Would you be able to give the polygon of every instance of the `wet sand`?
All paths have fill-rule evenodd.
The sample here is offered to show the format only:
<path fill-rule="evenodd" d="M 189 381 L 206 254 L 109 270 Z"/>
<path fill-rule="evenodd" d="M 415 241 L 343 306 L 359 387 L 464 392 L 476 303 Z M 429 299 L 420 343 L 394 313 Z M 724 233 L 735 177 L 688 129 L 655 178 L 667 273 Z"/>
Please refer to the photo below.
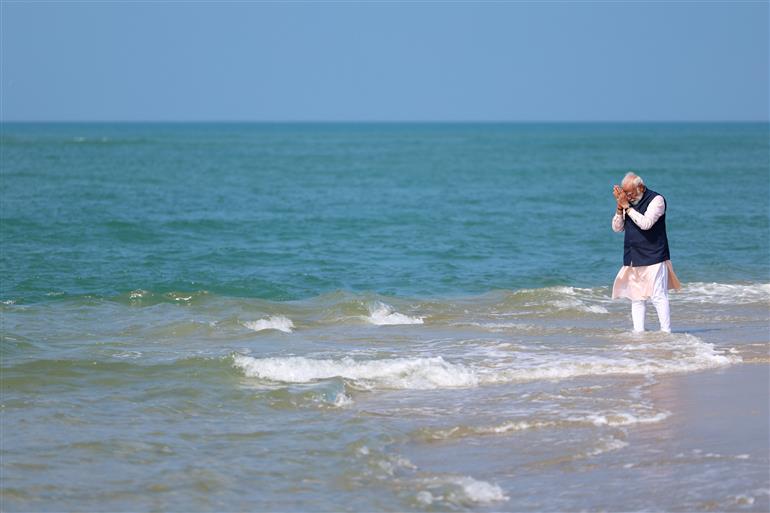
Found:
<path fill-rule="evenodd" d="M 629 505 L 629 509 L 662 509 L 668 511 L 770 511 L 770 415 L 769 411 L 770 366 L 765 363 L 744 363 L 725 368 L 680 375 L 661 376 L 650 390 L 655 406 L 671 412 L 671 416 L 660 423 L 638 426 L 628 432 L 629 449 L 637 453 L 637 463 L 620 465 L 619 473 L 626 486 L 642 485 L 650 491 L 648 503 Z M 687 476 L 687 486 L 682 486 L 680 476 Z M 621 451 L 613 457 L 623 456 Z"/>
<path fill-rule="evenodd" d="M 642 423 L 612 430 L 615 437 L 627 443 L 624 447 L 589 458 L 578 459 L 540 470 L 500 472 L 489 481 L 499 483 L 511 499 L 505 503 L 496 504 L 494 509 L 504 511 L 671 511 L 766 512 L 770 510 L 770 416 L 768 412 L 768 398 L 770 387 L 770 366 L 765 363 L 743 363 L 724 368 L 693 373 L 657 376 L 653 385 L 647 389 L 657 409 L 670 412 L 670 416 L 659 422 Z"/>

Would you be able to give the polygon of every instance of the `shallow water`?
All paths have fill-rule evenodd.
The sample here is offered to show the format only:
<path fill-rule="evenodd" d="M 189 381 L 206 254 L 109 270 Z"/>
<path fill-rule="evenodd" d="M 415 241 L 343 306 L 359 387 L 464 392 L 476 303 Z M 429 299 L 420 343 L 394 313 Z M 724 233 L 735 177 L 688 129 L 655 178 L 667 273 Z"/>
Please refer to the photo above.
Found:
<path fill-rule="evenodd" d="M 554 288 L 495 293 L 447 301 L 336 294 L 299 301 L 279 303 L 202 294 L 181 302 L 153 297 L 49 301 L 43 305 L 3 305 L 3 434 L 5 504 L 8 509 L 60 509 L 97 505 L 111 510 L 180 509 L 318 510 L 421 509 L 563 510 L 576 507 L 643 508 L 657 484 L 655 479 L 601 498 L 548 496 L 544 484 L 572 483 L 574 467 L 648 464 L 650 456 L 628 441 L 640 426 L 666 424 L 675 413 L 657 404 L 650 390 L 661 376 L 741 365 L 768 355 L 767 318 L 770 286 L 693 284 L 671 298 L 679 329 L 674 334 L 627 332 L 627 305 L 608 301 L 605 289 Z M 736 479 L 719 479 L 735 495 L 762 488 L 768 456 L 759 445 L 754 452 L 714 458 L 689 454 L 701 471 L 729 471 Z M 721 294 L 729 288 L 741 302 L 721 303 Z M 390 324 L 382 309 L 396 318 L 421 324 Z M 697 503 L 686 500 L 669 505 L 691 509 Z M 687 476 L 678 476 L 681 487 L 693 484 Z M 759 493 L 752 508 L 768 503 Z"/>
<path fill-rule="evenodd" d="M 2 201 L 2 509 L 10 511 L 94 510 L 361 511 L 768 510 L 767 439 L 717 449 L 674 428 L 696 414 L 678 389 L 664 388 L 672 377 L 760 368 L 769 364 L 768 201 L 745 204 L 740 196 L 767 184 L 767 125 L 3 125 Z M 630 334 L 630 307 L 625 301 L 610 301 L 608 287 L 620 263 L 622 237 L 612 234 L 610 185 L 632 164 L 670 201 L 669 228 L 674 265 L 685 287 L 671 297 L 674 333 Z M 709 208 L 692 210 L 692 175 L 703 177 L 696 196 Z M 648 328 L 658 327 L 653 307 L 648 308 Z"/>

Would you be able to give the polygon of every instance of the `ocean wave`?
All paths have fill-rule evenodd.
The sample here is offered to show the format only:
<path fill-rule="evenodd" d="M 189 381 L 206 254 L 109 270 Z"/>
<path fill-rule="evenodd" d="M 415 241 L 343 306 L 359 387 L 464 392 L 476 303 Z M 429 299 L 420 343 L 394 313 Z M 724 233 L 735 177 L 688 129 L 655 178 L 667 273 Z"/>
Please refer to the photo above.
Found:
<path fill-rule="evenodd" d="M 73 294 L 67 291 L 51 291 L 39 297 L 45 302 L 90 305 L 115 302 L 135 307 L 153 307 L 161 302 L 216 311 L 226 306 L 247 311 L 263 312 L 269 315 L 288 315 L 295 321 L 321 325 L 358 323 L 362 320 L 375 325 L 401 325 L 424 324 L 428 317 L 434 325 L 483 324 L 492 329 L 505 329 L 504 324 L 532 316 L 540 318 L 563 315 L 606 315 L 623 302 L 611 301 L 609 287 L 583 288 L 564 286 L 529 289 L 492 291 L 484 294 L 445 298 L 400 298 L 368 292 L 337 291 L 289 301 L 219 294 L 211 291 L 221 290 L 221 286 L 213 283 L 195 290 L 186 290 L 176 283 L 167 289 L 135 288 L 117 295 Z M 737 284 L 693 282 L 684 284 L 682 290 L 671 294 L 671 302 L 735 305 L 770 303 L 770 283 Z M 0 307 L 11 309 L 20 304 L 36 307 L 37 303 L 21 296 L 4 298 Z"/>
<path fill-rule="evenodd" d="M 345 408 L 354 404 L 353 397 L 349 394 L 348 388 L 342 379 L 328 381 L 308 384 L 296 384 L 286 387 L 252 387 L 247 384 L 242 384 L 246 389 L 254 389 L 257 398 L 276 410 L 314 408 Z"/>
<path fill-rule="evenodd" d="M 673 335 L 673 340 L 647 344 L 642 351 L 618 351 L 615 356 L 596 355 L 607 352 L 606 348 L 600 348 L 593 353 L 573 354 L 540 352 L 535 355 L 512 355 L 510 359 L 498 359 L 492 368 L 482 363 L 476 366 L 449 362 L 440 357 L 412 357 L 365 360 L 355 360 L 349 357 L 338 359 L 314 359 L 300 356 L 259 358 L 238 354 L 233 355 L 233 364 L 248 377 L 288 383 L 305 383 L 338 377 L 350 380 L 361 388 L 414 389 L 462 388 L 505 383 L 564 380 L 579 377 L 605 375 L 647 375 L 681 373 L 720 367 L 740 362 L 739 356 L 715 349 L 713 344 L 706 343 L 691 334 Z"/>
<path fill-rule="evenodd" d="M 142 357 L 143 353 L 140 351 L 118 351 L 120 352 L 113 353 L 112 356 L 114 358 L 125 359 L 123 358 L 132 359 L 137 359 Z"/>
<path fill-rule="evenodd" d="M 521 305 L 528 306 L 549 305 L 565 308 L 597 303 L 605 303 L 610 302 L 609 289 L 605 287 L 582 288 L 569 286 L 555 286 L 531 289 L 520 289 L 506 292 L 500 303 L 504 305 Z"/>
<path fill-rule="evenodd" d="M 770 302 L 770 283 L 740 284 L 694 282 L 683 284 L 681 292 L 672 295 L 673 298 L 689 302 L 725 304 L 729 305 L 740 304 L 765 303 Z"/>
<path fill-rule="evenodd" d="M 557 421 L 551 420 L 519 420 L 515 421 L 509 421 L 494 425 L 484 426 L 470 426 L 462 425 L 449 428 L 423 428 L 417 431 L 414 435 L 416 438 L 427 441 L 457 439 L 469 437 L 500 434 L 504 434 L 512 432 L 523 431 L 553 427 L 557 425 Z"/>
<path fill-rule="evenodd" d="M 568 299 L 552 301 L 548 304 L 560 310 L 574 310 L 587 313 L 608 314 L 609 312 L 606 307 L 599 305 L 590 305 L 578 299 L 572 298 Z"/>
<path fill-rule="evenodd" d="M 537 360 L 531 359 L 527 366 L 515 365 L 508 368 L 485 371 L 480 377 L 481 383 L 495 383 L 524 381 L 557 380 L 599 375 L 652 375 L 690 372 L 726 366 L 741 362 L 740 356 L 726 353 L 690 334 L 666 335 L 666 339 L 652 341 L 633 351 L 629 351 L 629 346 L 620 346 L 620 350 L 613 356 L 603 356 L 607 348 L 599 348 L 591 353 L 580 355 L 566 355 L 559 353 L 539 353 Z"/>
<path fill-rule="evenodd" d="M 666 411 L 660 412 L 604 412 L 593 414 L 574 415 L 564 418 L 523 419 L 506 421 L 498 424 L 469 426 L 461 425 L 448 428 L 423 428 L 414 433 L 415 438 L 427 441 L 458 439 L 469 437 L 496 435 L 501 435 L 523 431 L 557 428 L 608 427 L 624 427 L 638 424 L 659 423 L 670 417 L 671 413 Z"/>
<path fill-rule="evenodd" d="M 595 447 L 577 456 L 576 459 L 597 456 L 604 453 L 622 449 L 628 446 L 630 444 L 623 440 L 613 437 L 600 439 L 598 446 Z"/>
<path fill-rule="evenodd" d="M 113 299 L 122 303 L 127 303 L 132 306 L 153 306 L 160 303 L 171 303 L 187 305 L 196 303 L 201 299 L 209 295 L 209 292 L 205 290 L 189 291 L 179 291 L 157 292 L 141 289 L 134 289 Z"/>
<path fill-rule="evenodd" d="M 294 326 L 293 322 L 287 317 L 280 315 L 272 316 L 266 319 L 261 319 L 254 321 L 248 321 L 243 323 L 243 326 L 254 331 L 271 330 L 276 330 L 288 333 L 292 333 Z"/>
<path fill-rule="evenodd" d="M 428 358 L 401 358 L 361 361 L 356 361 L 348 357 L 339 360 L 323 359 L 313 359 L 302 357 L 286 357 L 256 358 L 238 354 L 233 356 L 234 365 L 243 371 L 246 376 L 280 382 L 291 383 L 307 383 L 319 380 L 339 377 L 353 381 L 356 385 L 364 388 L 415 389 L 455 388 L 476 386 L 478 382 L 477 374 L 460 364 L 450 364 L 440 357 Z"/>
<path fill-rule="evenodd" d="M 355 442 L 349 446 L 351 457 L 363 463 L 356 473 L 356 480 L 361 476 L 374 478 L 381 483 L 387 481 L 401 489 L 410 489 L 415 506 L 423 508 L 430 505 L 448 507 L 452 509 L 487 505 L 508 500 L 501 487 L 495 484 L 465 475 L 422 472 L 417 473 L 418 467 L 408 459 L 398 454 L 389 453 L 380 448 L 372 448 L 360 442 Z"/>
<path fill-rule="evenodd" d="M 418 486 L 425 489 L 419 491 L 416 495 L 416 500 L 423 505 L 430 505 L 436 503 L 448 503 L 455 506 L 464 506 L 471 507 L 477 505 L 505 501 L 509 499 L 498 485 L 466 476 L 436 476 L 436 477 L 417 479 Z"/>
<path fill-rule="evenodd" d="M 639 424 L 658 423 L 670 417 L 671 413 L 667 411 L 662 411 L 657 413 L 647 415 L 624 412 L 606 412 L 581 416 L 569 417 L 569 422 L 582 423 L 589 423 L 595 426 L 603 426 L 618 427 Z"/>
<path fill-rule="evenodd" d="M 393 307 L 387 304 L 381 302 L 377 302 L 369 306 L 369 316 L 365 317 L 366 320 L 372 324 L 379 325 L 398 325 L 419 324 L 423 324 L 423 317 L 411 317 L 394 311 Z"/>

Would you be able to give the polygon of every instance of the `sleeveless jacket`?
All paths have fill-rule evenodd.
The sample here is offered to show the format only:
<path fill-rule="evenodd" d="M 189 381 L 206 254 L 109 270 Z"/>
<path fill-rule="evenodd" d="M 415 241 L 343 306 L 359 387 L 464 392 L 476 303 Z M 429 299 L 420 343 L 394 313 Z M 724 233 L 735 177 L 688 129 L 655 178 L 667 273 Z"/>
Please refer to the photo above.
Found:
<path fill-rule="evenodd" d="M 626 216 L 624 227 L 625 236 L 624 241 L 624 266 L 646 266 L 662 262 L 670 259 L 670 255 L 665 224 L 665 209 L 664 213 L 649 230 L 643 230 L 634 223 L 629 216 Z M 652 199 L 660 195 L 650 189 L 646 189 L 637 205 L 630 205 L 637 211 L 644 215 Z"/>

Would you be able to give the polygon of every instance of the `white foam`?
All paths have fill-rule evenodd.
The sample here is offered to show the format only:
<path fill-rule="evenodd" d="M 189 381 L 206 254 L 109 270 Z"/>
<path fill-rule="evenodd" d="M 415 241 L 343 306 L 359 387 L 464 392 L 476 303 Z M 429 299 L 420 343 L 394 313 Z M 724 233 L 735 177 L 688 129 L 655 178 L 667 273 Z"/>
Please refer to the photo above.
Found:
<path fill-rule="evenodd" d="M 234 365 L 242 370 L 247 376 L 275 381 L 293 383 L 307 383 L 317 380 L 338 377 L 352 380 L 358 385 L 365 388 L 411 389 L 426 389 L 472 387 L 478 385 L 478 378 L 474 372 L 461 364 L 451 364 L 440 357 L 426 358 L 404 358 L 358 361 L 348 357 L 337 360 L 294 357 L 256 358 L 243 355 L 234 355 Z"/>
<path fill-rule="evenodd" d="M 418 468 L 408 459 L 398 455 L 393 455 L 391 456 L 387 456 L 377 459 L 375 457 L 376 465 L 388 475 L 393 476 L 399 469 L 406 469 L 415 470 Z"/>
<path fill-rule="evenodd" d="M 433 478 L 440 484 L 445 484 L 449 485 L 454 489 L 447 493 L 446 499 L 450 502 L 457 503 L 490 503 L 494 502 L 507 501 L 508 497 L 504 494 L 502 489 L 498 486 L 485 481 L 475 479 L 468 476 L 449 477 Z"/>
<path fill-rule="evenodd" d="M 364 318 L 369 322 L 376 325 L 397 325 L 420 324 L 424 324 L 423 317 L 411 317 L 394 311 L 391 306 L 381 302 L 377 302 L 369 306 L 370 315 Z"/>
<path fill-rule="evenodd" d="M 598 305 L 588 305 L 578 299 L 564 299 L 551 302 L 550 304 L 561 310 L 575 310 L 583 312 L 605 314 L 610 313 L 605 307 Z"/>
<path fill-rule="evenodd" d="M 741 304 L 761 302 L 766 302 L 770 301 L 770 283 L 766 284 L 753 284 L 749 285 L 696 282 L 694 283 L 683 284 L 681 293 L 672 295 L 672 299 L 680 299 L 685 301 L 703 303 L 732 304 Z"/>
<path fill-rule="evenodd" d="M 642 349 L 631 354 L 620 354 L 616 356 L 604 356 L 601 351 L 594 354 L 574 355 L 540 353 L 533 365 L 532 360 L 517 363 L 513 368 L 491 369 L 479 370 L 480 382 L 485 383 L 548 380 L 558 380 L 593 375 L 648 375 L 690 372 L 725 366 L 743 361 L 739 356 L 722 354 L 725 352 L 715 349 L 713 344 L 706 343 L 694 336 L 687 334 L 669 336 L 667 340 L 649 343 Z"/>
<path fill-rule="evenodd" d="M 437 501 L 444 502 L 460 506 L 468 506 L 476 504 L 487 504 L 509 500 L 500 487 L 493 484 L 466 476 L 443 476 L 439 477 L 421 479 L 419 483 L 430 490 L 420 490 L 416 495 L 416 500 L 423 505 L 430 505 Z"/>
<path fill-rule="evenodd" d="M 278 330 L 283 332 L 290 333 L 293 331 L 294 325 L 292 321 L 287 317 L 278 315 L 279 316 L 272 316 L 266 319 L 262 319 L 255 321 L 248 321 L 243 323 L 243 326 L 254 331 L 259 331 L 271 329 Z"/>
<path fill-rule="evenodd" d="M 565 295 L 573 295 L 573 296 L 577 294 L 577 290 L 575 287 L 567 286 L 558 286 L 554 287 L 549 287 L 544 290 L 552 291 L 558 294 Z"/>
<path fill-rule="evenodd" d="M 610 438 L 601 440 L 601 445 L 585 453 L 585 456 L 596 456 L 600 454 L 617 450 L 627 447 L 629 445 L 628 442 L 612 437 Z"/>
<path fill-rule="evenodd" d="M 129 295 L 129 299 L 140 299 L 144 297 L 148 292 L 144 290 L 140 289 L 136 289 L 136 290 L 131 291 Z"/>
<path fill-rule="evenodd" d="M 120 352 L 113 354 L 114 359 L 115 358 L 121 358 L 134 359 L 141 358 L 142 356 L 142 352 L 138 351 L 126 351 L 124 352 Z"/>
<path fill-rule="evenodd" d="M 301 357 L 254 358 L 240 354 L 234 356 L 234 364 L 248 376 L 280 382 L 305 383 L 336 377 L 352 380 L 361 388 L 411 389 L 464 388 L 487 384 L 510 383 L 547 380 L 552 381 L 588 376 L 614 375 L 650 376 L 660 374 L 682 373 L 721 367 L 740 362 L 742 358 L 715 349 L 713 345 L 688 334 L 668 335 L 664 341 L 646 343 L 639 351 L 625 351 L 603 347 L 581 354 L 552 351 L 529 354 L 502 350 L 491 366 L 486 359 L 476 366 L 448 362 L 441 357 L 412 357 L 365 360 L 355 360 L 349 357 L 337 359 L 316 359 Z M 276 323 L 257 321 L 256 325 L 248 326 L 253 329 L 280 329 Z"/>
<path fill-rule="evenodd" d="M 577 422 L 588 422 L 598 426 L 608 426 L 615 427 L 636 424 L 655 423 L 660 422 L 671 416 L 670 412 L 663 411 L 653 415 L 645 416 L 637 416 L 633 414 L 624 412 L 616 412 L 600 414 L 593 414 L 582 417 L 570 417 L 569 420 Z"/>
<path fill-rule="evenodd" d="M 420 503 L 424 505 L 431 505 L 434 499 L 430 491 L 423 490 L 418 492 L 416 496 L 416 500 Z"/>
<path fill-rule="evenodd" d="M 750 506 L 754 504 L 755 498 L 751 496 L 742 494 L 730 497 L 735 501 L 735 503 L 742 506 Z"/>
<path fill-rule="evenodd" d="M 353 400 L 349 396 L 341 392 L 336 395 L 333 405 L 341 408 L 349 406 L 353 404 Z"/>
<path fill-rule="evenodd" d="M 576 296 L 580 294 L 584 295 L 593 293 L 593 290 L 589 288 L 584 288 L 569 286 L 554 286 L 550 287 L 546 287 L 537 289 L 520 289 L 513 294 L 541 294 L 545 292 L 563 296 L 567 295 L 570 296 Z"/>
<path fill-rule="evenodd" d="M 358 360 L 348 357 L 336 359 L 317 359 L 302 357 L 255 358 L 241 354 L 233 355 L 233 362 L 246 376 L 284 383 L 307 383 L 336 377 L 351 380 L 355 386 L 367 389 L 434 389 L 475 387 L 481 384 L 492 384 L 547 380 L 557 380 L 596 375 L 626 375 L 647 376 L 694 371 L 725 366 L 742 361 L 740 357 L 717 350 L 713 346 L 688 333 L 662 336 L 646 337 L 648 341 L 635 346 L 635 351 L 624 350 L 625 345 L 595 348 L 582 353 L 544 352 L 523 355 L 518 352 L 503 351 L 492 367 L 485 360 L 474 366 L 461 363 L 451 363 L 440 357 L 412 357 Z M 593 415 L 571 420 L 601 426 L 625 426 L 633 424 L 660 422 L 669 417 L 669 412 L 598 412 Z M 525 420 L 485 428 L 462 428 L 475 434 L 496 433 L 546 427 L 542 421 L 538 423 Z M 334 403 L 341 406 L 347 404 L 345 397 L 339 397 Z M 456 436 L 453 432 L 436 433 L 437 437 Z"/>
<path fill-rule="evenodd" d="M 625 412 L 608 412 L 601 414 L 593 414 L 569 417 L 565 420 L 518 420 L 505 422 L 499 425 L 487 426 L 458 426 L 447 429 L 431 429 L 422 431 L 426 436 L 435 440 L 439 440 L 469 436 L 491 435 L 535 429 L 540 429 L 558 426 L 583 426 L 590 424 L 597 426 L 608 426 L 613 427 L 628 426 L 633 424 L 656 423 L 664 420 L 670 416 L 670 412 L 662 412 L 651 415 L 637 415 Z"/>
<path fill-rule="evenodd" d="M 438 440 L 463 437 L 468 436 L 502 434 L 514 431 L 520 431 L 543 428 L 553 426 L 557 424 L 555 421 L 510 421 L 499 425 L 489 426 L 482 426 L 464 427 L 458 426 L 448 429 L 435 429 L 425 430 L 424 433 L 431 439 Z"/>

